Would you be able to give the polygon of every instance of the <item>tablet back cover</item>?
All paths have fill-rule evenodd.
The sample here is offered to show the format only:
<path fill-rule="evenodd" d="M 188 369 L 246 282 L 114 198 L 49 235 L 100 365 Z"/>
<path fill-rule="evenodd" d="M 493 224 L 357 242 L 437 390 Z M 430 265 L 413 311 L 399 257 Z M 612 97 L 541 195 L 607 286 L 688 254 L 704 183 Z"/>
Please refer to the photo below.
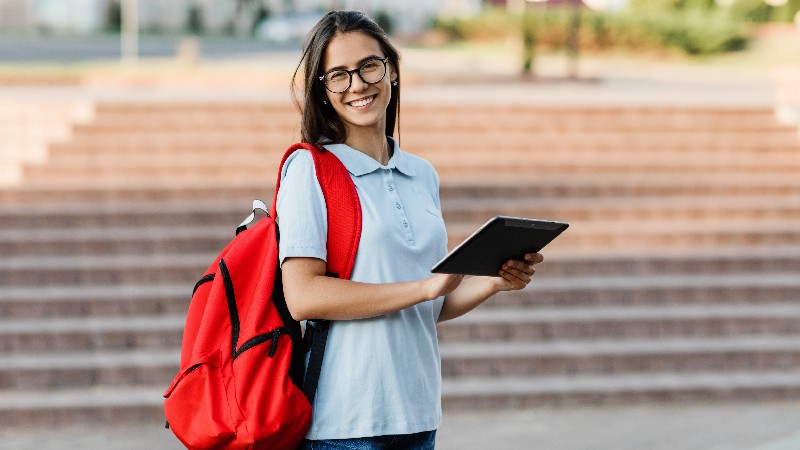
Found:
<path fill-rule="evenodd" d="M 491 220 L 452 252 L 432 269 L 433 272 L 472 275 L 499 276 L 499 271 L 502 265 L 510 259 L 522 259 L 525 254 L 539 251 L 567 228 L 568 224 L 561 222 L 555 222 L 497 216 Z"/>

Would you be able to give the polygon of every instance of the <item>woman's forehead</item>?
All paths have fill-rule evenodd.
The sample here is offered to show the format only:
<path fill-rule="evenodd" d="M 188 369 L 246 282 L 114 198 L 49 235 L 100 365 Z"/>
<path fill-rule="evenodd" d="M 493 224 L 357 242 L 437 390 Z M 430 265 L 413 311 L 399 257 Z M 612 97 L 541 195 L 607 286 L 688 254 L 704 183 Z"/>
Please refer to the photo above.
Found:
<path fill-rule="evenodd" d="M 331 40 L 326 49 L 323 62 L 323 70 L 326 71 L 334 67 L 342 67 L 355 68 L 365 57 L 374 56 L 384 57 L 383 52 L 380 45 L 377 40 L 367 34 L 357 31 L 336 34 Z"/>

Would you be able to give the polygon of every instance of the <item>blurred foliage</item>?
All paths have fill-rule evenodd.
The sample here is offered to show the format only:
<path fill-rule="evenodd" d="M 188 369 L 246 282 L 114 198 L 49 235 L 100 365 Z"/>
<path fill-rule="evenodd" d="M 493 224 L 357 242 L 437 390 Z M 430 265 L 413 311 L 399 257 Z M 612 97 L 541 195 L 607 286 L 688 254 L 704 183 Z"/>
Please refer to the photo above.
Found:
<path fill-rule="evenodd" d="M 119 32 L 121 29 L 122 16 L 121 7 L 120 1 L 112 0 L 107 2 L 106 17 L 106 27 L 107 31 L 115 32 Z"/>
<path fill-rule="evenodd" d="M 384 31 L 387 35 L 391 35 L 394 31 L 394 24 L 393 20 L 391 16 L 387 11 L 383 10 L 379 10 L 374 16 L 375 21 Z"/>
<path fill-rule="evenodd" d="M 188 6 L 187 16 L 186 29 L 189 33 L 197 35 L 202 35 L 205 31 L 205 25 L 203 17 L 203 12 L 201 8 L 198 4 L 193 3 Z"/>
<path fill-rule="evenodd" d="M 592 51 L 615 49 L 645 50 L 678 49 L 689 55 L 714 54 L 742 49 L 748 42 L 748 22 L 730 11 L 717 7 L 715 0 L 633 0 L 630 8 L 625 12 L 613 14 L 586 10 L 582 10 L 577 37 L 580 49 Z M 434 26 L 453 40 L 473 40 L 522 39 L 526 53 L 532 53 L 529 47 L 551 50 L 565 49 L 570 38 L 570 25 L 574 24 L 575 14 L 573 10 L 566 8 L 528 9 L 524 14 L 513 14 L 503 9 L 489 9 L 474 18 L 438 20 Z"/>

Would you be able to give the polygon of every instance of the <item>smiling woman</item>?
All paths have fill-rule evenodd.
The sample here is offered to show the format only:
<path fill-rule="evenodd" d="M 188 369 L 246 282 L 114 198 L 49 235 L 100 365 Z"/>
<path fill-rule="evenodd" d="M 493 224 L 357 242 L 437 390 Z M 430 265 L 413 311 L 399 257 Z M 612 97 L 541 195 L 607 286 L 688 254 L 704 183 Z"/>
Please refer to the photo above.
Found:
<path fill-rule="evenodd" d="M 436 323 L 468 312 L 501 290 L 523 289 L 531 280 L 534 265 L 542 260 L 541 254 L 527 254 L 525 261 L 508 261 L 496 276 L 464 279 L 459 275 L 431 274 L 431 268 L 447 252 L 447 237 L 439 200 L 439 178 L 431 163 L 403 151 L 394 139 L 399 107 L 400 87 L 399 54 L 378 25 L 364 14 L 351 11 L 328 12 L 310 32 L 293 81 L 296 103 L 302 112 L 301 138 L 334 154 L 344 165 L 356 187 L 361 214 L 361 233 L 351 277 L 346 280 L 326 276 L 328 217 L 335 218 L 337 213 L 328 214 L 310 151 L 297 151 L 284 162 L 277 202 L 277 211 L 281 226 L 280 253 L 284 292 L 289 311 L 295 319 L 308 321 L 307 332 L 317 341 L 322 334 L 327 340 L 316 392 L 312 398 L 313 418 L 302 449 L 434 449 L 435 435 L 441 421 L 441 374 Z M 300 90 L 297 80 L 301 68 L 304 81 Z"/>

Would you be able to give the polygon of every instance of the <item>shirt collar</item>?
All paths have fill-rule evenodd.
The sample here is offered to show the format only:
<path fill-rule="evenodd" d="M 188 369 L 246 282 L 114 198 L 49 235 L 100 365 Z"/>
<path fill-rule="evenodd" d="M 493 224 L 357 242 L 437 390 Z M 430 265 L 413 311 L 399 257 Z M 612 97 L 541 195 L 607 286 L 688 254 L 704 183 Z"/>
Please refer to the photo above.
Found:
<path fill-rule="evenodd" d="M 389 138 L 394 147 L 394 151 L 392 156 L 386 166 L 381 165 L 380 163 L 371 157 L 345 144 L 331 144 L 323 146 L 328 150 L 335 154 L 353 176 L 360 176 L 368 174 L 381 169 L 396 169 L 405 175 L 410 176 L 416 176 L 416 172 L 412 166 L 405 152 L 402 151 L 396 143 L 393 138 Z"/>

